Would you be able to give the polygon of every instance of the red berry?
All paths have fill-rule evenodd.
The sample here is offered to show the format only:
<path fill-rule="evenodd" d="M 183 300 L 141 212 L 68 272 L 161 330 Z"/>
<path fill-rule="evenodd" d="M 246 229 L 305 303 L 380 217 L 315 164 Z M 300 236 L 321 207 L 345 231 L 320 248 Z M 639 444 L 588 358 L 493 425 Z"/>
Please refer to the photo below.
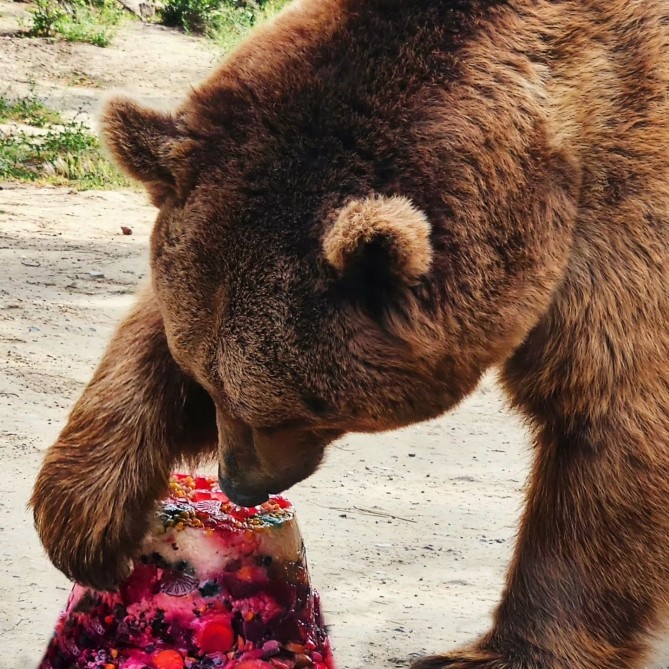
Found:
<path fill-rule="evenodd" d="M 152 663 L 155 669 L 184 669 L 184 662 L 182 656 L 177 651 L 171 650 L 164 650 L 156 654 L 152 659 Z"/>
<path fill-rule="evenodd" d="M 226 652 L 232 648 L 235 640 L 234 634 L 228 619 L 217 618 L 205 624 L 198 636 L 199 647 L 204 654 L 211 653 Z"/>
<path fill-rule="evenodd" d="M 195 488 L 198 490 L 211 490 L 213 484 L 212 480 L 204 477 L 197 477 L 195 480 Z"/>

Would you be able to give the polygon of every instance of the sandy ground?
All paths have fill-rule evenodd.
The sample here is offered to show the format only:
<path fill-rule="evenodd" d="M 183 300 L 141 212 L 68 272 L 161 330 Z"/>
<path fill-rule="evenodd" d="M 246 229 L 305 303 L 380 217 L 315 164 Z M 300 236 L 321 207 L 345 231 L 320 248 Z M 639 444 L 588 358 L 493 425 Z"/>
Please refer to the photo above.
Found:
<path fill-rule="evenodd" d="M 388 435 L 347 437 L 332 449 L 325 465 L 315 477 L 293 489 L 289 495 L 298 508 L 315 585 L 321 590 L 340 668 L 402 666 L 411 655 L 445 649 L 468 640 L 485 629 L 498 596 L 511 550 L 529 458 L 528 438 L 517 419 L 507 411 L 493 379 L 486 379 L 478 391 L 452 414 L 440 420 Z M 0 669 L 25 669 L 35 666 L 69 590 L 68 581 L 47 562 L 25 506 L 43 453 L 56 436 L 72 404 L 91 373 L 117 321 L 130 306 L 135 288 L 147 272 L 147 242 L 154 214 L 141 194 L 130 192 L 87 192 L 4 184 L 0 196 L 0 563 Z M 207 43 L 156 27 L 131 23 L 108 49 L 21 38 L 11 35 L 26 6 L 0 1 L 0 82 L 17 95 L 30 87 L 67 113 L 89 115 L 104 88 L 123 87 L 151 102 L 171 102 L 209 70 L 217 55 Z M 122 236 L 120 225 L 133 227 L 133 236 Z M 669 666 L 669 652 L 663 654 L 657 667 Z"/>

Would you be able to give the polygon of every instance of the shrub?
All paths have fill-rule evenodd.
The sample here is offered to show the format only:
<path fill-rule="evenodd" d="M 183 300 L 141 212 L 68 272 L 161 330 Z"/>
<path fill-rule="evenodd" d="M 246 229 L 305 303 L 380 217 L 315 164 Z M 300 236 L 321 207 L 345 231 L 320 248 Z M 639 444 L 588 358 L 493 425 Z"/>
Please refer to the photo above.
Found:
<path fill-rule="evenodd" d="M 160 13 L 161 19 L 165 25 L 181 27 L 188 31 L 207 35 L 217 41 L 223 48 L 228 49 L 238 42 L 248 30 L 261 20 L 274 13 L 286 4 L 289 0 L 167 0 Z"/>
<path fill-rule="evenodd" d="M 32 125 L 37 130 L 15 130 L 11 128 L 0 130 L 0 180 L 13 180 L 67 185 L 78 189 L 127 187 L 130 183 L 101 153 L 98 140 L 83 124 L 75 122 L 63 123 L 58 112 L 47 107 L 33 95 L 11 101 L 5 96 L 0 97 L 0 122 L 14 120 Z"/>
<path fill-rule="evenodd" d="M 35 0 L 35 8 L 31 10 L 32 18 L 33 23 L 30 32 L 32 36 L 48 37 L 53 36 L 57 31 L 57 26 L 59 22 L 65 19 L 67 13 L 62 5 L 56 0 Z"/>
<path fill-rule="evenodd" d="M 34 36 L 59 36 L 69 41 L 76 41 L 90 43 L 101 47 L 108 46 L 123 15 L 122 10 L 114 0 L 35 0 L 36 6 L 32 11 L 33 21 L 30 33 Z"/>
<path fill-rule="evenodd" d="M 57 111 L 48 107 L 32 91 L 29 95 L 15 99 L 11 99 L 5 95 L 0 96 L 0 122 L 13 121 L 23 123 L 40 128 L 50 125 L 56 124 L 61 122 L 61 116 Z"/>

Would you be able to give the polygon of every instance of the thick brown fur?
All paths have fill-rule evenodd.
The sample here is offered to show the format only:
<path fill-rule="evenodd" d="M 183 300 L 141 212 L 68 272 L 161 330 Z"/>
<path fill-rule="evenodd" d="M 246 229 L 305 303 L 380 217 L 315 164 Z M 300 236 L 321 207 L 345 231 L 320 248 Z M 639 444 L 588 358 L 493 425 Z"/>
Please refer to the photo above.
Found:
<path fill-rule="evenodd" d="M 119 99 L 108 105 L 102 132 L 121 165 L 146 183 L 160 211 L 152 239 L 152 286 L 119 332 L 40 472 L 33 499 L 37 527 L 50 557 L 63 571 L 89 584 L 110 587 L 118 582 L 145 529 L 145 519 L 176 461 L 218 451 L 222 483 L 235 500 L 252 502 L 301 480 L 317 468 L 327 444 L 346 431 L 382 431 L 440 415 L 473 390 L 485 370 L 497 366 L 510 399 L 535 430 L 535 460 L 513 561 L 491 631 L 468 648 L 417 663 L 419 669 L 630 669 L 642 666 L 651 635 L 665 618 L 669 588 L 669 10 L 665 0 L 299 0 L 247 41 L 170 116 Z M 396 197 L 405 204 L 378 217 L 366 206 Z M 417 254 L 407 260 L 406 249 L 418 239 Z M 354 225 L 339 235 L 333 225 Z"/>

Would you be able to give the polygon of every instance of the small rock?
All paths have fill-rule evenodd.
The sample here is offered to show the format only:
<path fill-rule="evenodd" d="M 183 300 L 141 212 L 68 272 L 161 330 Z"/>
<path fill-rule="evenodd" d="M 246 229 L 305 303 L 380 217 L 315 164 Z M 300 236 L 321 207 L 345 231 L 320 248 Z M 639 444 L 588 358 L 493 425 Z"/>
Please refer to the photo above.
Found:
<path fill-rule="evenodd" d="M 133 230 L 129 227 L 125 226 L 121 226 L 121 228 L 123 235 L 129 236 L 133 234 Z"/>
<path fill-rule="evenodd" d="M 103 272 L 97 271 L 91 271 L 87 273 L 90 278 L 96 279 L 100 279 L 105 278 L 105 276 Z"/>

